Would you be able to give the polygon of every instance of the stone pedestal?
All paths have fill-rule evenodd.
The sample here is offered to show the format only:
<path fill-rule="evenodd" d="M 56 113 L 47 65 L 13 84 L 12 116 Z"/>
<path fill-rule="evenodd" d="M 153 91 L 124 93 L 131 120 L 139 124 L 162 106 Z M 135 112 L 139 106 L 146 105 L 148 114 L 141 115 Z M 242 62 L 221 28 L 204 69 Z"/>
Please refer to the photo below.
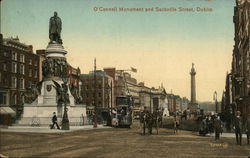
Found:
<path fill-rule="evenodd" d="M 30 104 L 24 104 L 24 110 L 21 121 L 20 119 L 18 123 L 20 125 L 48 125 L 52 123 L 51 118 L 52 120 L 53 112 L 57 113 L 59 125 L 62 118 L 64 112 L 64 106 L 58 106 L 57 101 L 57 95 L 56 86 L 53 81 L 57 81 L 56 82 L 61 85 L 63 83 L 63 79 L 67 78 L 67 64 L 65 54 L 66 56 L 67 51 L 65 51 L 62 45 L 63 44 L 53 43 L 48 45 L 46 51 L 46 59 L 43 64 L 43 80 L 39 96 Z M 81 125 L 84 123 L 83 121 L 86 116 L 86 105 L 75 105 L 74 97 L 72 96 L 68 86 L 69 102 L 67 105 L 69 122 L 72 125 Z"/>

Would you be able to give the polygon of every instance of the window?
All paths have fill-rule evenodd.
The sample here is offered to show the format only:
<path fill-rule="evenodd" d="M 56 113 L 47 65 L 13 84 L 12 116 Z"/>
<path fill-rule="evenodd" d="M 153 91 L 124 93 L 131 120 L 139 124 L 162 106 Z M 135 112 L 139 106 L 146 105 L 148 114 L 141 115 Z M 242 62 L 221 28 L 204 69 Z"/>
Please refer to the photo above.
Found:
<path fill-rule="evenodd" d="M 24 103 L 25 102 L 25 98 L 23 94 L 21 97 L 21 103 Z"/>
<path fill-rule="evenodd" d="M 27 87 L 31 88 L 32 86 L 32 81 L 29 81 L 29 86 Z"/>
<path fill-rule="evenodd" d="M 24 89 L 24 79 L 22 77 L 20 80 L 20 89 Z"/>
<path fill-rule="evenodd" d="M 2 81 L 2 75 L 0 71 L 0 84 Z"/>
<path fill-rule="evenodd" d="M 0 105 L 6 105 L 7 101 L 6 103 L 7 97 L 6 93 L 0 92 Z"/>
<path fill-rule="evenodd" d="M 17 53 L 13 51 L 12 52 L 12 60 L 16 60 L 17 62 Z"/>
<path fill-rule="evenodd" d="M 29 77 L 32 77 L 32 69 L 29 69 Z"/>
<path fill-rule="evenodd" d="M 39 72 L 36 70 L 34 70 L 34 78 L 37 78 L 38 77 L 37 73 Z"/>
<path fill-rule="evenodd" d="M 4 54 L 5 58 L 7 56 L 7 52 L 4 52 L 3 56 Z"/>
<path fill-rule="evenodd" d="M 14 94 L 13 97 L 13 103 L 14 105 L 17 104 L 17 94 Z"/>
<path fill-rule="evenodd" d="M 29 65 L 32 65 L 32 59 L 29 59 Z"/>
<path fill-rule="evenodd" d="M 17 63 L 13 62 L 12 65 L 12 73 L 16 73 L 17 71 Z"/>
<path fill-rule="evenodd" d="M 20 64 L 20 74 L 24 74 L 23 75 L 25 74 L 24 69 L 25 71 L 25 68 L 23 64 Z"/>
<path fill-rule="evenodd" d="M 101 93 L 98 93 L 98 96 L 101 97 Z"/>
<path fill-rule="evenodd" d="M 16 81 L 17 83 L 16 79 L 17 81 L 16 77 L 12 77 L 11 80 L 11 86 L 12 88 L 16 88 L 17 84 Z"/>
<path fill-rule="evenodd" d="M 37 66 L 37 61 L 34 61 L 34 66 Z"/>
<path fill-rule="evenodd" d="M 22 54 L 20 54 L 20 62 L 24 63 L 25 61 L 25 56 Z"/>
<path fill-rule="evenodd" d="M 89 96 L 89 94 L 87 92 L 86 95 L 87 99 Z"/>
<path fill-rule="evenodd" d="M 6 71 L 7 71 L 7 68 L 6 63 L 3 63 L 3 70 Z"/>

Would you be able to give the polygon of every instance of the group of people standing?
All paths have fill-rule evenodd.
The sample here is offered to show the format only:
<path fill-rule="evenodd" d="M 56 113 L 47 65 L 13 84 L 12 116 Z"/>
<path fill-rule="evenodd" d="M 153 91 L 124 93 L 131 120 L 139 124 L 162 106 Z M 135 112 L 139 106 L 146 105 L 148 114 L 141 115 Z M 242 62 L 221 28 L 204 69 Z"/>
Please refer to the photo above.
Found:
<path fill-rule="evenodd" d="M 142 132 L 144 136 L 146 133 L 146 129 L 148 129 L 148 133 L 151 134 L 154 126 L 158 135 L 158 129 L 160 124 L 162 124 L 162 115 L 160 111 L 158 110 L 157 110 L 152 113 L 147 110 L 145 110 L 140 113 L 140 124 L 142 128 L 143 132 Z"/>
<path fill-rule="evenodd" d="M 204 136 L 209 133 L 211 133 L 209 134 L 215 133 L 215 140 L 219 140 L 220 138 L 220 136 L 223 132 L 223 127 L 224 129 L 223 123 L 218 115 L 210 115 L 206 116 L 202 116 L 198 118 L 198 122 L 200 123 L 199 130 L 199 134 L 203 136 Z M 242 114 L 238 111 L 237 111 L 234 118 L 233 119 L 232 127 L 235 133 L 236 141 L 237 144 L 240 145 L 242 144 L 242 134 L 245 133 L 246 133 L 247 137 L 247 144 L 249 144 L 250 132 L 250 114 L 244 124 L 241 115 Z"/>

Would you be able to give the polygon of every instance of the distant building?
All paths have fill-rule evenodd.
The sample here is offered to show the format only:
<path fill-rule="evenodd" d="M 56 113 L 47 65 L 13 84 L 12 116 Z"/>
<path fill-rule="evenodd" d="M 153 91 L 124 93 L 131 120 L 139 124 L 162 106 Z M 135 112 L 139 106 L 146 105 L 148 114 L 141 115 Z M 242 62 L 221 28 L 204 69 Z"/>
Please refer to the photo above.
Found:
<path fill-rule="evenodd" d="M 201 108 L 204 112 L 205 113 L 216 113 L 216 106 L 215 102 L 199 102 L 200 110 Z M 217 105 L 219 106 L 218 108 L 220 109 L 220 103 L 219 101 Z M 217 111 L 220 112 L 220 111 L 221 110 Z"/>
<path fill-rule="evenodd" d="M 126 72 L 123 70 L 116 70 L 116 68 L 104 68 L 104 72 L 105 72 L 110 76 L 112 77 L 114 81 L 114 86 L 113 84 L 114 90 L 114 98 L 121 96 L 131 95 L 132 96 L 134 100 L 134 104 L 135 106 L 139 106 L 140 103 L 139 98 L 139 93 L 140 87 L 137 83 L 137 80 L 131 76 L 131 74 Z"/>
<path fill-rule="evenodd" d="M 73 85 L 78 88 L 79 87 L 80 77 L 81 72 L 79 67 L 77 68 L 72 67 L 68 62 L 68 84 Z"/>
<path fill-rule="evenodd" d="M 190 102 L 189 101 L 186 97 L 183 97 L 182 100 L 181 112 L 183 112 L 183 111 L 188 109 L 188 106 Z"/>
<path fill-rule="evenodd" d="M 18 107 L 18 105 L 22 105 L 24 102 L 24 94 L 25 90 L 35 84 L 39 81 L 40 74 L 39 73 L 40 69 L 39 64 L 39 56 L 33 53 L 33 49 L 32 45 L 27 45 L 20 42 L 18 37 L 14 38 L 9 38 L 3 39 L 1 34 L 0 53 L 0 60 L 1 58 L 0 65 L 0 105 L 8 105 Z"/>
<path fill-rule="evenodd" d="M 182 98 L 178 95 L 173 96 L 176 98 L 174 98 L 175 100 L 176 112 L 181 113 L 182 111 Z"/>
<path fill-rule="evenodd" d="M 140 84 L 139 82 L 140 89 L 139 94 L 140 106 L 138 106 L 140 110 L 146 109 L 152 112 L 157 110 L 158 109 L 164 111 L 164 110 L 168 111 L 168 101 L 166 98 L 167 95 L 165 89 L 162 87 L 160 87 L 157 89 L 153 87 L 151 88 L 145 86 L 143 82 L 141 82 Z"/>
<path fill-rule="evenodd" d="M 124 80 L 122 75 L 121 73 L 116 71 L 116 68 L 105 68 L 103 69 L 105 73 L 111 77 L 112 77 L 113 81 L 112 88 L 113 86 L 113 95 L 114 103 L 112 107 L 116 107 L 116 103 L 115 101 L 116 97 L 120 96 L 124 96 L 125 94 Z"/>
<path fill-rule="evenodd" d="M 81 91 L 80 93 L 83 99 L 83 103 L 87 105 L 87 107 L 90 106 L 94 106 L 95 102 L 95 98 L 96 100 L 96 104 L 98 108 L 109 108 L 113 106 L 114 105 L 113 88 L 113 78 L 108 75 L 103 71 L 99 70 L 97 70 L 96 73 L 96 80 L 95 82 L 94 76 L 94 72 L 90 72 L 89 74 L 81 74 L 80 76 L 81 84 Z"/>
<path fill-rule="evenodd" d="M 185 97 L 181 98 L 179 95 L 171 94 L 167 94 L 166 98 L 167 98 L 168 103 L 168 107 L 170 114 L 173 114 L 177 112 L 179 113 L 183 113 L 184 110 L 187 110 L 190 104 L 190 101 Z"/>
<path fill-rule="evenodd" d="M 39 71 L 40 69 L 39 74 L 39 80 L 40 82 L 43 78 L 42 71 L 42 64 L 43 62 L 46 58 L 45 53 L 45 49 L 39 49 L 41 50 L 36 50 L 36 53 L 39 57 Z"/>
<path fill-rule="evenodd" d="M 137 80 L 131 76 L 131 74 L 125 72 L 123 73 L 124 77 L 124 86 L 126 90 L 125 91 L 125 95 L 131 95 L 133 97 L 134 101 L 134 106 L 140 106 L 139 95 L 140 87 L 137 83 Z"/>
<path fill-rule="evenodd" d="M 151 88 L 151 90 L 152 104 L 153 108 L 152 111 L 156 111 L 158 109 L 162 111 L 163 111 L 166 104 L 167 104 L 166 100 L 166 96 L 167 94 L 163 86 L 160 86 L 160 87 L 156 89 L 157 88 L 152 87 L 154 88 Z"/>

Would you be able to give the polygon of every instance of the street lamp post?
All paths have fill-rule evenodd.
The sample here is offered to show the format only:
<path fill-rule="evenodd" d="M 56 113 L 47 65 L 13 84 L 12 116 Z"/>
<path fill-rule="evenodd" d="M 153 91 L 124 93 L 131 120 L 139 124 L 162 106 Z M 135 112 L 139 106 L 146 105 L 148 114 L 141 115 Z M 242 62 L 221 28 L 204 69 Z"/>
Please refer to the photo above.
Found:
<path fill-rule="evenodd" d="M 218 113 L 218 109 L 217 96 L 217 92 L 215 90 L 213 97 L 213 98 L 215 102 L 215 109 L 216 113 Z"/>
<path fill-rule="evenodd" d="M 64 112 L 62 120 L 62 130 L 67 130 L 71 129 L 69 128 L 69 124 L 68 113 L 67 115 L 68 108 L 65 106 L 67 106 L 68 98 L 67 100 L 68 93 L 67 78 L 64 78 L 62 79 L 64 83 L 63 83 L 65 87 L 64 90 L 65 88 L 64 97 Z"/>
<path fill-rule="evenodd" d="M 94 121 L 93 128 L 97 128 L 97 108 L 96 93 L 96 57 L 94 60 Z"/>
<path fill-rule="evenodd" d="M 152 111 L 152 92 L 150 88 L 150 114 Z"/>

